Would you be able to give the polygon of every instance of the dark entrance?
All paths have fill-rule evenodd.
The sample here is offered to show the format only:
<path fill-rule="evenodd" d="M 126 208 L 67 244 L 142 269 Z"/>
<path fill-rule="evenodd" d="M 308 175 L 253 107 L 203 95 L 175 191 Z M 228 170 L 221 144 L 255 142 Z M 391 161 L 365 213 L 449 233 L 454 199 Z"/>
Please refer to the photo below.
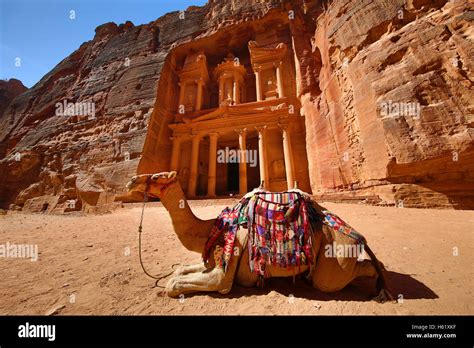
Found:
<path fill-rule="evenodd" d="M 227 175 L 228 173 L 227 180 L 227 191 L 230 193 L 239 193 L 239 163 L 228 163 L 228 170 Z"/>

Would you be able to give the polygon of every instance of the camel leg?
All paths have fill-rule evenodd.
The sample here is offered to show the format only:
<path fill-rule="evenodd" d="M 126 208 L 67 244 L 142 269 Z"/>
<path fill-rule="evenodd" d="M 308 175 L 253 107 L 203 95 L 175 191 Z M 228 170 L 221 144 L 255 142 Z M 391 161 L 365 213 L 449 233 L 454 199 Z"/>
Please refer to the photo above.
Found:
<path fill-rule="evenodd" d="M 353 279 L 355 279 L 359 277 L 368 277 L 372 278 L 377 277 L 377 273 L 376 270 L 373 265 L 371 260 L 362 260 L 364 261 L 357 262 L 353 273 Z"/>
<path fill-rule="evenodd" d="M 168 282 L 166 286 L 166 291 L 169 297 L 176 297 L 182 294 L 186 294 L 203 291 L 218 291 L 222 289 L 225 276 L 224 272 L 220 269 L 215 268 L 209 271 L 203 271 L 174 276 Z"/>
<path fill-rule="evenodd" d="M 387 288 L 381 265 L 367 246 L 365 249 L 371 258 L 371 260 L 367 260 L 359 261 L 355 258 L 345 258 L 341 259 L 335 258 L 329 258 L 324 255 L 319 255 L 317 264 L 313 270 L 312 275 L 313 286 L 318 289 L 324 292 L 332 292 L 339 291 L 355 279 L 359 277 L 377 277 L 377 287 L 378 295 L 373 299 L 379 302 L 383 302 L 389 300 L 393 300 L 393 297 Z"/>
<path fill-rule="evenodd" d="M 234 246 L 234 251 L 231 256 L 227 270 L 225 273 L 219 266 L 209 270 L 201 263 L 202 268 L 197 265 L 189 266 L 186 270 L 194 270 L 196 271 L 185 274 L 176 275 L 169 280 L 166 286 L 166 292 L 171 297 L 175 297 L 181 294 L 185 294 L 204 291 L 217 291 L 223 294 L 227 293 L 231 290 L 238 265 L 242 257 L 241 257 L 246 238 L 245 231 L 239 231 L 237 234 Z"/>
<path fill-rule="evenodd" d="M 190 273 L 201 272 L 205 270 L 206 268 L 203 263 L 204 262 L 199 262 L 201 263 L 189 265 L 185 265 L 178 267 L 174 273 L 173 272 L 173 276 L 185 275 Z"/>
<path fill-rule="evenodd" d="M 370 257 L 371 258 L 371 262 L 376 272 L 377 276 L 377 283 L 376 285 L 378 293 L 378 296 L 373 299 L 380 302 L 390 301 L 394 301 L 394 298 L 390 292 L 387 286 L 385 277 L 384 272 L 385 268 L 382 263 L 378 260 L 373 252 L 366 243 L 365 250 Z"/>
<path fill-rule="evenodd" d="M 354 279 L 359 274 L 357 257 L 347 257 L 333 256 L 327 253 L 328 246 L 331 247 L 334 240 L 340 245 L 354 244 L 355 241 L 333 230 L 325 225 L 321 226 L 321 232 L 316 235 L 318 237 L 315 252 L 317 256 L 315 264 L 312 269 L 311 275 L 313 287 L 327 293 L 338 291 L 342 289 Z"/>
<path fill-rule="evenodd" d="M 321 226 L 322 236 L 321 246 L 318 253 L 316 264 L 311 274 L 314 287 L 324 292 L 334 292 L 342 289 L 356 278 L 362 276 L 377 277 L 377 289 L 379 294 L 375 299 L 382 302 L 388 299 L 393 299 L 387 288 L 383 270 L 383 266 L 366 243 L 364 249 L 370 257 L 370 260 L 358 262 L 356 257 L 349 257 L 339 256 L 333 257 L 330 253 L 326 255 L 326 249 L 330 248 L 331 244 L 335 243 L 339 245 L 354 245 L 355 241 L 346 236 L 336 232 L 327 226 Z"/>
<path fill-rule="evenodd" d="M 324 292 L 335 292 L 341 290 L 357 277 L 363 275 L 370 275 L 371 273 L 375 274 L 375 272 L 370 272 L 370 268 L 364 264 L 363 266 L 358 265 L 357 258 L 345 258 L 342 263 L 336 258 L 330 258 L 320 254 L 311 274 L 313 286 L 314 287 Z"/>
<path fill-rule="evenodd" d="M 245 248 L 242 256 L 240 260 L 240 264 L 237 272 L 235 278 L 236 283 L 244 287 L 253 287 L 257 285 L 259 277 L 257 273 L 251 271 L 249 263 L 249 253 L 248 248 Z"/>

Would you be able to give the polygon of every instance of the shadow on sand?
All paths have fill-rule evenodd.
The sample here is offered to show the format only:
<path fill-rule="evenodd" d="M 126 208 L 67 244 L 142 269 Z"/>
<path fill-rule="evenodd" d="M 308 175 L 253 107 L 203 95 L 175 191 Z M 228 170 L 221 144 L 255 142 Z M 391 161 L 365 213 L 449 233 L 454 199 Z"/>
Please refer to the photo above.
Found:
<path fill-rule="evenodd" d="M 273 291 L 275 291 L 285 296 L 293 295 L 296 298 L 305 298 L 310 300 L 329 301 L 369 301 L 376 296 L 375 283 L 375 279 L 363 278 L 357 279 L 340 291 L 333 293 L 325 293 L 313 288 L 310 283 L 303 278 L 297 279 L 294 285 L 291 278 L 273 278 L 268 280 L 263 288 L 247 288 L 236 285 L 234 285 L 231 292 L 224 295 L 216 293 L 207 293 L 205 294 L 215 298 L 236 298 L 259 295 L 265 295 Z M 385 273 L 389 287 L 394 297 L 398 298 L 399 294 L 403 294 L 403 299 L 434 299 L 439 297 L 431 289 L 419 281 L 408 275 L 389 271 Z M 204 293 L 198 293 L 187 295 L 190 297 L 202 295 Z"/>

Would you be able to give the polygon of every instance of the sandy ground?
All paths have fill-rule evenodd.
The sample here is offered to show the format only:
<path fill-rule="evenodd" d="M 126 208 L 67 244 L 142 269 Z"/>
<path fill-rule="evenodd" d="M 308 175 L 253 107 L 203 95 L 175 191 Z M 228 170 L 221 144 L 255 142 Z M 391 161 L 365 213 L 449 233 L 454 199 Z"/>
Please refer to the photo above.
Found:
<path fill-rule="evenodd" d="M 23 258 L 0 258 L 0 314 L 162 314 L 167 315 L 182 314 L 258 314 L 281 315 L 293 314 L 316 315 L 398 314 L 474 314 L 473 277 L 473 239 L 474 211 L 426 210 L 329 203 L 323 204 L 365 235 L 371 247 L 389 270 L 388 278 L 394 294 L 401 297 L 399 303 L 380 304 L 370 300 L 373 284 L 365 281 L 352 284 L 336 294 L 325 294 L 312 288 L 302 278 L 293 285 L 291 279 L 271 279 L 263 289 L 248 289 L 237 286 L 227 295 L 202 293 L 179 299 L 168 298 L 140 269 L 137 251 L 137 229 L 140 213 L 140 206 L 126 207 L 112 213 L 101 215 L 72 214 L 63 216 L 55 215 L 12 213 L 0 216 L 0 243 L 37 244 L 40 253 L 37 263 Z M 155 203 L 145 212 L 144 233 L 144 257 L 146 266 L 154 273 L 168 272 L 173 263 L 187 264 L 200 262 L 200 255 L 188 251 L 182 247 L 173 232 L 168 214 L 162 206 Z M 222 204 L 211 206 L 209 201 L 192 202 L 193 211 L 202 218 L 213 218 L 223 208 Z"/>

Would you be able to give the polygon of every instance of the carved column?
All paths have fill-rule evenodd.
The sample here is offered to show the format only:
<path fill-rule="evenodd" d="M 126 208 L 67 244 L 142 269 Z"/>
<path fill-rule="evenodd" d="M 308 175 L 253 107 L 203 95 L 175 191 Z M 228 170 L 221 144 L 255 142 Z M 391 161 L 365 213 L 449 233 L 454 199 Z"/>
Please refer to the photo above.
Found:
<path fill-rule="evenodd" d="M 238 104 L 239 102 L 239 87 L 238 80 L 237 80 L 234 75 L 233 88 L 233 100 L 234 104 Z"/>
<path fill-rule="evenodd" d="M 293 157 L 289 128 L 289 125 L 281 125 L 282 135 L 284 154 L 285 166 L 287 182 L 287 186 L 289 190 L 294 188 L 294 183 L 295 177 Z"/>
<path fill-rule="evenodd" d="M 276 69 L 277 85 L 278 90 L 279 98 L 283 98 L 284 96 L 283 80 L 282 67 L 282 63 L 281 61 L 275 64 Z"/>
<path fill-rule="evenodd" d="M 241 83 L 240 79 L 237 79 L 237 80 L 236 84 L 237 88 L 235 92 L 235 102 L 236 104 L 240 104 L 240 101 L 242 97 L 241 98 L 240 91 L 240 81 Z"/>
<path fill-rule="evenodd" d="M 246 141 L 246 128 L 242 129 L 237 129 L 236 131 L 239 135 L 239 148 L 240 152 L 239 171 L 239 193 L 243 195 L 247 192 L 248 188 L 247 187 L 247 174 Z"/>
<path fill-rule="evenodd" d="M 225 94 L 224 87 L 224 78 L 222 75 L 219 79 L 219 107 L 224 99 L 224 92 Z"/>
<path fill-rule="evenodd" d="M 200 140 L 200 135 L 192 135 L 192 149 L 191 156 L 190 169 L 188 187 L 188 197 L 195 197 L 196 195 L 198 168 L 199 146 Z"/>
<path fill-rule="evenodd" d="M 183 81 L 179 83 L 180 88 L 179 99 L 178 108 L 182 105 L 184 105 L 184 98 L 185 90 L 187 82 L 188 81 Z"/>
<path fill-rule="evenodd" d="M 217 147 L 218 133 L 213 132 L 209 134 L 210 141 L 209 154 L 209 159 L 208 182 L 208 197 L 215 197 L 216 195 L 215 188 L 216 190 L 216 165 L 217 151 Z"/>
<path fill-rule="evenodd" d="M 202 110 L 201 109 L 202 105 L 203 93 L 203 81 L 204 80 L 200 79 L 196 81 L 197 83 L 197 88 L 196 107 L 196 111 Z"/>
<path fill-rule="evenodd" d="M 268 175 L 267 162 L 265 138 L 266 126 L 261 126 L 259 127 L 255 127 L 258 132 L 258 134 L 259 162 L 260 176 L 261 181 L 264 181 L 264 186 L 265 188 L 269 188 L 269 180 Z"/>
<path fill-rule="evenodd" d="M 260 68 L 256 68 L 255 72 L 256 82 L 256 91 L 257 101 L 262 101 L 263 99 L 262 95 L 261 78 L 260 74 L 261 72 Z"/>
<path fill-rule="evenodd" d="M 179 136 L 175 136 L 171 138 L 172 142 L 172 150 L 170 167 L 170 171 L 178 171 L 181 148 L 180 146 L 181 144 L 181 139 Z"/>

